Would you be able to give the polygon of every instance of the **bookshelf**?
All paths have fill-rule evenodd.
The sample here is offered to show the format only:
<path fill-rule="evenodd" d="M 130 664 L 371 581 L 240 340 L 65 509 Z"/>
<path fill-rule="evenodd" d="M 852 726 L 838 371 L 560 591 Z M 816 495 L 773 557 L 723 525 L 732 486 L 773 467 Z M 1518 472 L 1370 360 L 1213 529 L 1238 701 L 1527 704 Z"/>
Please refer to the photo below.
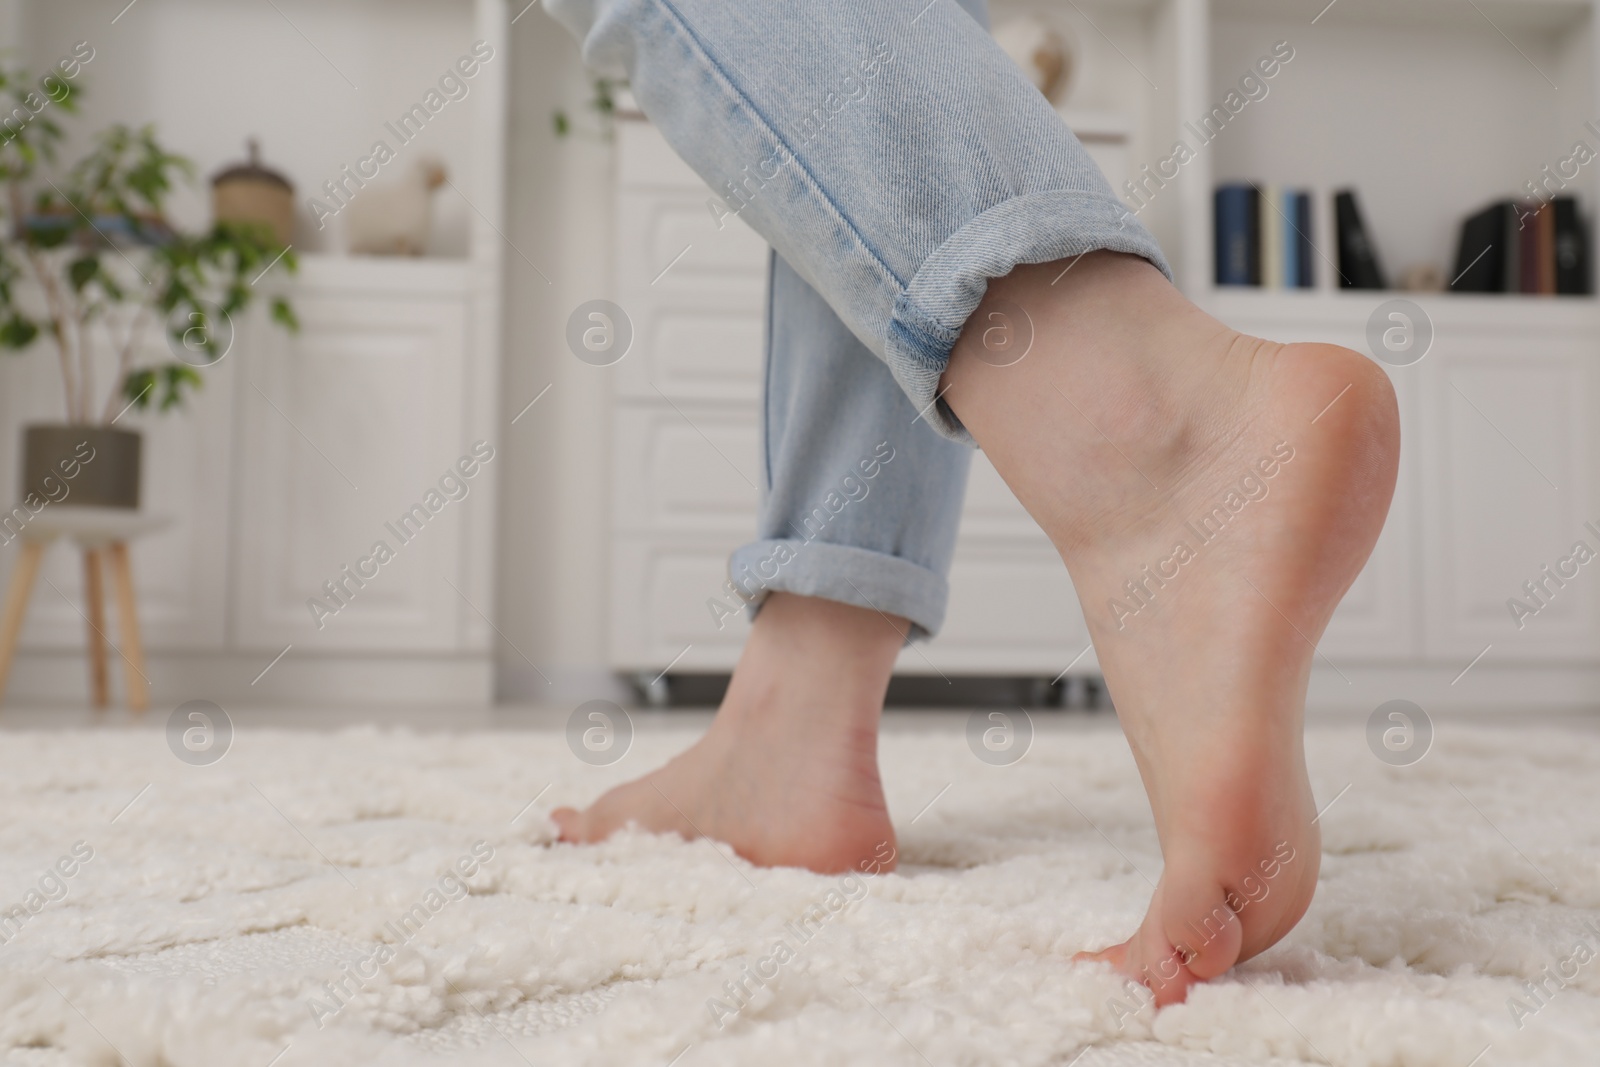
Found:
<path fill-rule="evenodd" d="M 1451 277 L 1460 222 L 1490 201 L 1519 194 L 1524 184 L 1567 157 L 1579 138 L 1600 153 L 1600 136 L 1584 125 L 1600 116 L 1593 0 L 1333 0 L 1115 0 L 1088 5 L 1055 0 L 999 0 L 992 9 L 995 22 L 1027 12 L 1072 37 L 1080 66 L 1072 94 L 1059 105 L 1065 117 L 1084 107 L 1126 121 L 1128 174 L 1107 176 L 1125 194 L 1124 181 L 1169 158 L 1178 139 L 1194 151 L 1139 213 L 1163 244 L 1185 291 L 1208 305 L 1223 295 L 1213 283 L 1211 194 L 1218 183 L 1243 180 L 1305 188 L 1315 193 L 1316 289 L 1335 291 L 1332 191 L 1353 186 L 1384 267 L 1393 281 L 1406 266 L 1432 263 Z M 1288 41 L 1295 55 L 1208 143 L 1195 136 L 1195 127 L 1279 41 Z M 1599 158 L 1582 167 L 1565 191 L 1578 197 L 1590 227 L 1600 200 Z M 1254 303 L 1227 295 L 1216 307 L 1310 307 L 1303 293 L 1262 293 Z M 1544 307 L 1546 298 L 1525 298 L 1533 307 Z"/>

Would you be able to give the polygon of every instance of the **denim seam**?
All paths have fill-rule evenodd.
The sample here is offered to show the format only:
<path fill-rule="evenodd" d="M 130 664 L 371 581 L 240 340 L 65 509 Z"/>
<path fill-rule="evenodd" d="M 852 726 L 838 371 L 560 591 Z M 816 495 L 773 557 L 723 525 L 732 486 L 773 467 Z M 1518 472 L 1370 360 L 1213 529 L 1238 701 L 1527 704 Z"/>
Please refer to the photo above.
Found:
<path fill-rule="evenodd" d="M 937 378 L 948 365 L 949 356 L 972 313 L 957 326 L 945 325 L 925 303 L 932 296 L 934 309 L 958 291 L 947 286 L 930 293 L 919 291 L 919 283 L 928 277 L 959 276 L 964 268 L 983 277 L 985 285 L 1020 265 L 1045 262 L 1107 248 L 1141 256 L 1171 277 L 1170 270 L 1155 239 L 1136 223 L 1132 229 L 1090 220 L 1046 235 L 1046 242 L 1022 240 L 1010 266 L 988 274 L 982 255 L 974 259 L 962 254 L 967 248 L 981 249 L 981 245 L 967 243 L 966 238 L 975 231 L 980 233 L 1033 202 L 1083 204 L 1127 212 L 1121 201 L 1104 193 L 1069 189 L 1041 189 L 1010 196 L 963 223 L 922 260 L 909 282 L 894 300 L 886 333 L 885 359 L 916 404 L 933 395 L 936 401 L 927 421 L 942 435 L 969 444 L 974 444 L 959 419 L 937 395 Z M 908 381 L 908 376 L 927 376 L 928 382 Z M 1047 253 L 1040 250 L 1040 244 L 1054 244 Z M 981 293 L 972 310 L 982 302 Z"/>
<path fill-rule="evenodd" d="M 1126 206 L 1114 196 L 1108 198 L 1100 193 L 1061 189 L 1031 191 L 1010 197 L 992 206 L 964 223 L 923 259 L 912 279 L 905 286 L 906 304 L 915 309 L 924 321 L 918 326 L 944 340 L 953 340 L 959 337 L 964 325 L 952 328 L 940 323 L 922 309 L 912 294 L 918 277 L 927 266 L 949 244 L 960 239 L 968 231 L 985 225 L 991 216 L 1013 212 L 1019 201 L 1068 199 L 1118 208 L 1126 212 Z M 1067 254 L 1074 257 L 1110 247 L 1100 242 L 1080 252 Z M 1090 241 L 1104 239 L 1102 234 L 1085 234 L 1085 238 Z M 1161 263 L 1153 263 L 1166 274 L 1168 269 Z M 1017 265 L 1026 265 L 1031 261 L 1019 259 Z M 1159 247 L 1154 250 L 1160 255 Z"/>
<path fill-rule="evenodd" d="M 765 479 L 763 492 L 770 494 L 774 481 L 772 467 L 772 442 L 771 438 L 773 391 L 771 382 L 775 328 L 774 297 L 777 251 L 769 248 L 765 326 L 765 340 L 763 362 L 762 397 L 762 420 L 761 433 Z"/>
<path fill-rule="evenodd" d="M 1031 191 L 1007 198 L 970 219 L 947 237 L 923 259 L 917 270 L 895 301 L 892 319 L 904 332 L 919 340 L 925 338 L 941 344 L 953 345 L 959 338 L 965 326 L 965 321 L 958 327 L 947 326 L 922 306 L 913 292 L 919 278 L 941 251 L 970 230 L 983 227 L 992 216 L 1013 211 L 1018 202 L 1039 199 L 1065 199 L 1126 209 L 1120 200 L 1097 193 L 1063 189 Z M 1082 252 L 1068 254 L 1074 256 L 1111 247 L 1103 243 L 1093 243 Z M 1101 234 L 1084 235 L 1091 242 L 1104 240 Z M 925 364 L 931 369 L 939 369 L 939 361 L 930 360 Z M 1152 261 L 1164 273 L 1169 273 L 1164 264 Z M 1019 259 L 1014 266 L 1025 265 L 1034 261 Z M 1159 256 L 1159 246 L 1153 248 Z"/>
<path fill-rule="evenodd" d="M 761 129 L 788 152 L 795 166 L 805 178 L 813 193 L 822 200 L 855 241 L 902 293 L 906 290 L 906 282 L 899 278 L 803 162 L 801 157 L 735 81 L 688 21 L 674 6 L 670 0 L 655 0 L 661 7 L 670 13 L 677 28 L 688 37 L 696 49 L 737 100 L 757 121 Z"/>

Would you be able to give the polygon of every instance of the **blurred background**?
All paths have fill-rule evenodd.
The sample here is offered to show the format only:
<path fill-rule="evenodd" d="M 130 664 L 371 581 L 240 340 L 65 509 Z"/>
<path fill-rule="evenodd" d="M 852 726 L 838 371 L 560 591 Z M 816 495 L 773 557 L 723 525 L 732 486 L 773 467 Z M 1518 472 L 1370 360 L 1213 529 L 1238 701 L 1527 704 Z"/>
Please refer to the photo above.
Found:
<path fill-rule="evenodd" d="M 162 715 L 188 699 L 285 707 L 714 702 L 744 638 L 725 559 L 755 528 L 766 247 L 658 137 L 621 83 L 595 78 L 542 6 L 517 0 L 5 0 L 0 289 L 0 501 L 16 504 L 0 521 L 6 702 L 33 707 L 147 704 Z M 1585 566 L 1600 546 L 1595 460 L 1600 321 L 1588 268 L 1600 122 L 1592 0 L 1037 0 L 993 4 L 994 32 L 1093 153 L 1132 213 L 1157 233 L 1187 293 L 1232 326 L 1279 340 L 1335 340 L 1384 362 L 1400 394 L 1405 444 L 1399 492 L 1381 544 L 1320 645 L 1311 703 L 1370 708 L 1374 691 L 1442 707 L 1593 705 L 1600 690 L 1600 583 Z M 913 704 L 1104 704 L 1080 608 L 1051 546 L 980 456 L 969 492 L 945 633 L 903 654 L 894 699 Z"/>

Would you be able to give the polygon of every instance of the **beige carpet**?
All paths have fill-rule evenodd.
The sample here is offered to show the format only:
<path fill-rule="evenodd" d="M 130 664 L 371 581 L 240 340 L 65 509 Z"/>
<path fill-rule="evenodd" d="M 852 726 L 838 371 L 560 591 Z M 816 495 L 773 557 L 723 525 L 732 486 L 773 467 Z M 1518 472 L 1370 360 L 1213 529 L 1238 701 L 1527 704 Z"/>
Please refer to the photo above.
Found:
<path fill-rule="evenodd" d="M 1600 755 L 1594 731 L 1440 726 L 1432 751 L 1413 767 L 1387 767 L 1370 753 L 1360 725 L 1314 729 L 1309 744 L 1327 851 L 1319 895 L 1308 917 L 1278 948 L 1160 1013 L 1138 1006 L 1105 968 L 1070 964 L 1071 954 L 1126 934 L 1139 920 L 1161 865 L 1143 795 L 1118 732 L 1042 726 L 1029 754 L 1013 767 L 986 766 L 970 752 L 958 718 L 920 731 L 891 730 L 883 754 L 904 864 L 898 874 L 857 880 L 753 868 L 712 844 L 636 836 L 595 848 L 547 847 L 549 807 L 585 800 L 689 743 L 693 729 L 641 730 L 626 758 L 606 769 L 580 763 L 554 730 L 444 735 L 367 728 L 334 733 L 239 730 L 225 759 L 206 767 L 179 762 L 158 730 L 3 732 L 0 743 L 0 953 L 0 1063 L 262 1067 L 310 1064 L 879 1064 L 1232 1065 L 1288 1062 L 1445 1067 L 1593 1063 L 1600 1054 Z"/>

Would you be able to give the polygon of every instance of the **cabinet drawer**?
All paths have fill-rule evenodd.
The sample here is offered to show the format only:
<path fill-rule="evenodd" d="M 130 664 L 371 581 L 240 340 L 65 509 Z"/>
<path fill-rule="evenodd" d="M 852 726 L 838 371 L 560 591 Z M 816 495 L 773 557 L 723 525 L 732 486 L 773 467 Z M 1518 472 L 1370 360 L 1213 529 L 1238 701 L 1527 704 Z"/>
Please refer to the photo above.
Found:
<path fill-rule="evenodd" d="M 757 419 L 754 412 L 679 404 L 676 408 L 660 402 L 652 405 L 621 404 L 616 411 L 613 528 L 620 533 L 699 531 L 748 539 L 754 535 L 761 474 Z"/>
<path fill-rule="evenodd" d="M 462 404 L 467 313 L 464 298 L 397 297 L 305 292 L 293 297 L 303 329 L 292 337 L 271 333 L 252 354 L 240 395 L 243 416 L 239 540 L 234 619 L 239 646 L 274 651 L 291 642 L 301 649 L 439 650 L 456 647 L 461 599 L 446 580 L 457 581 L 464 516 L 488 502 L 476 489 L 497 476 L 498 464 L 483 466 L 459 499 L 446 500 L 438 483 L 472 444 L 463 431 Z M 349 601 L 332 617 L 313 618 L 308 597 L 336 607 L 323 585 L 340 579 L 343 567 L 371 571 L 379 541 L 393 554 L 360 586 L 346 578 Z M 415 506 L 423 510 L 402 538 L 391 528 Z"/>
<path fill-rule="evenodd" d="M 705 202 L 710 194 L 703 190 L 699 194 L 668 192 L 622 192 L 619 197 L 617 277 L 622 292 L 678 294 L 694 291 L 697 286 L 730 286 L 759 298 L 765 286 L 765 272 L 769 251 L 763 239 L 741 220 L 730 218 L 719 229 Z"/>
<path fill-rule="evenodd" d="M 621 196 L 618 238 L 618 300 L 635 328 L 632 350 L 615 369 L 618 395 L 633 399 L 709 399 L 754 402 L 759 398 L 764 354 L 768 248 L 743 222 L 730 222 L 721 232 L 711 225 L 702 201 L 685 194 L 625 193 Z"/>
<path fill-rule="evenodd" d="M 943 632 L 924 649 L 925 657 L 910 649 L 902 653 L 896 669 L 909 673 L 943 673 L 1036 674 L 1054 677 L 1088 645 L 1087 627 L 1067 571 L 1047 539 L 1041 544 L 966 542 L 959 547 L 950 574 L 951 595 Z M 1092 650 L 1073 666 L 1079 672 L 1095 669 L 1096 662 Z"/>
<path fill-rule="evenodd" d="M 932 642 L 903 650 L 895 669 L 910 674 L 979 673 L 1058 674 L 1086 646 L 1088 637 L 1067 573 L 1051 552 L 1001 547 L 969 547 L 959 552 L 951 573 L 951 605 L 945 632 Z M 681 654 L 674 671 L 725 670 L 733 666 L 749 629 L 742 615 L 732 616 L 712 609 L 713 602 L 733 606 L 732 598 L 724 594 L 728 556 L 745 538 L 731 537 L 721 541 L 696 537 L 625 535 L 615 541 L 611 644 L 612 664 L 619 669 L 660 668 Z M 1095 661 L 1092 651 L 1078 660 L 1074 670 L 1093 670 Z"/>
<path fill-rule="evenodd" d="M 629 400 L 660 402 L 664 396 L 678 402 L 706 400 L 743 402 L 753 408 L 759 402 L 763 372 L 765 322 L 760 298 L 748 299 L 748 294 L 718 301 L 714 296 L 669 301 L 633 300 L 627 308 L 635 333 L 631 351 L 616 367 L 616 394 Z"/>
<path fill-rule="evenodd" d="M 619 535 L 614 541 L 609 643 L 612 666 L 620 670 L 660 669 L 681 655 L 673 669 L 677 671 L 729 670 L 735 664 L 749 629 L 742 612 L 733 615 L 712 611 L 711 602 L 733 607 L 732 599 L 724 594 L 728 556 L 746 537 Z"/>
<path fill-rule="evenodd" d="M 1567 337 L 1507 336 L 1440 337 L 1426 367 L 1428 389 L 1422 438 L 1429 451 L 1423 548 L 1428 654 L 1466 661 L 1492 643 L 1494 660 L 1594 659 L 1600 651 L 1600 562 L 1561 564 L 1579 542 L 1600 553 L 1600 539 L 1585 524 L 1600 519 L 1595 483 L 1596 442 L 1592 414 L 1600 400 L 1593 341 Z M 1517 619 L 1509 608 L 1512 601 L 1536 610 Z"/>
<path fill-rule="evenodd" d="M 1007 486 L 981 449 L 973 457 L 961 521 L 961 536 L 963 540 L 975 537 L 1003 537 L 1028 543 L 1035 547 L 1049 547 L 1049 540 Z"/>

